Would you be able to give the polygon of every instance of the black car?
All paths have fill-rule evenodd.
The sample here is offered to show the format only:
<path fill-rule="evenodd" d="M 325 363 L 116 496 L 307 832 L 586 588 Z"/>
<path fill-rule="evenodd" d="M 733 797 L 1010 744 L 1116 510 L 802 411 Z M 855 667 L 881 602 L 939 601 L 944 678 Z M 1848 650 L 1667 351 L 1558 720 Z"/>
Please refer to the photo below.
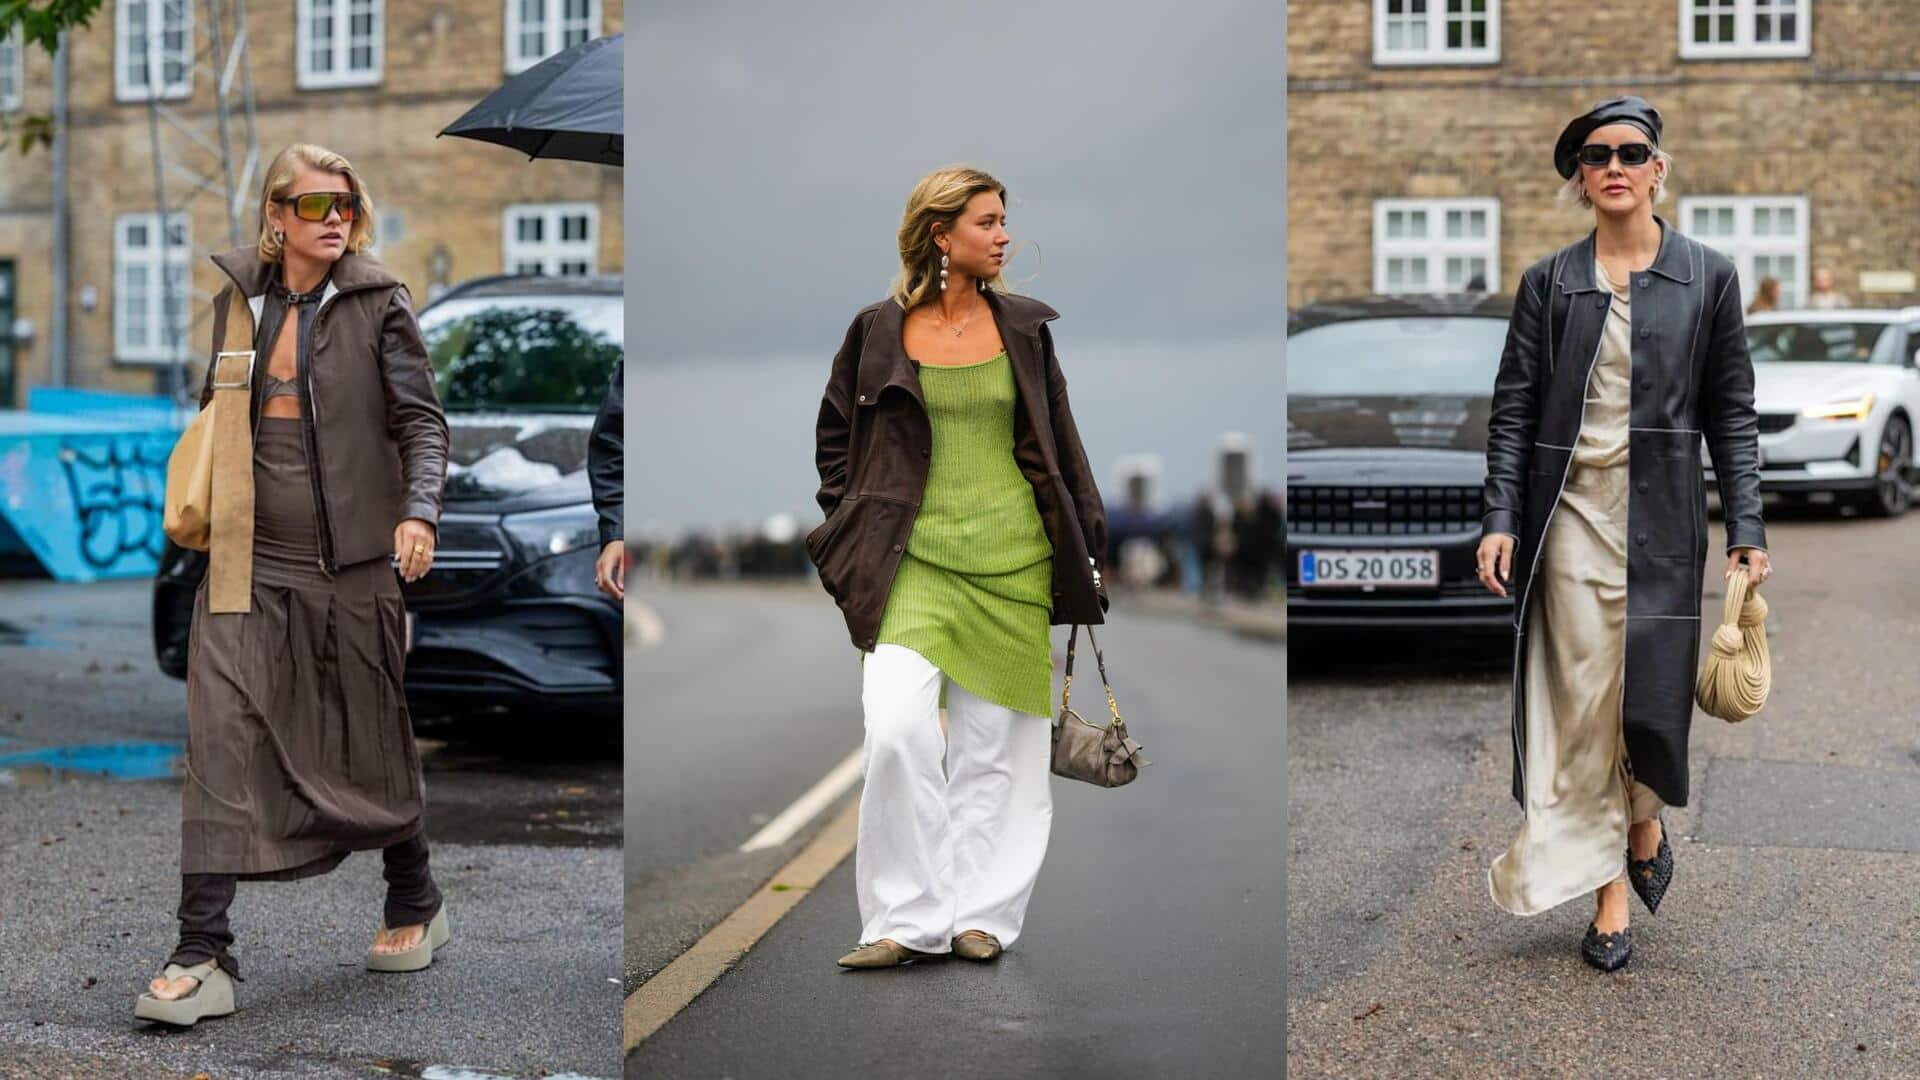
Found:
<path fill-rule="evenodd" d="M 619 604 L 596 590 L 597 526 L 585 467 L 590 427 L 624 347 L 622 284 L 618 276 L 560 277 L 506 275 L 473 280 L 450 290 L 419 313 L 451 434 L 451 454 L 433 568 L 424 578 L 403 585 L 411 627 L 405 686 L 416 716 L 538 704 L 612 715 L 621 705 L 622 620 Z M 206 555 L 169 544 L 155 578 L 153 632 L 159 667 L 183 679 L 193 594 L 205 571 Z"/>
<path fill-rule="evenodd" d="M 1287 618 L 1290 627 L 1339 629 L 1431 627 L 1505 629 L 1512 625 L 1512 601 L 1492 595 L 1476 579 L 1475 554 L 1480 539 L 1487 430 L 1492 391 L 1507 329 L 1511 298 L 1469 294 L 1427 297 L 1373 297 L 1308 305 L 1290 314 L 1287 360 Z"/>

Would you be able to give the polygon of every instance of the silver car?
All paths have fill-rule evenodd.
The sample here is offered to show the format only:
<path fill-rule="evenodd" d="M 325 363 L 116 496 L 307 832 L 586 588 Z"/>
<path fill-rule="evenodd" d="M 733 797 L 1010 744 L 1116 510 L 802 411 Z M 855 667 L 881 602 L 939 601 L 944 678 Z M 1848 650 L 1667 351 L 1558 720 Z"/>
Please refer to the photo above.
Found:
<path fill-rule="evenodd" d="M 1843 309 L 1758 312 L 1747 316 L 1746 327 L 1755 373 L 1762 491 L 1823 503 L 1853 504 L 1876 516 L 1900 516 L 1910 507 L 1916 471 L 1915 427 L 1920 421 L 1920 307 L 1900 309 Z"/>

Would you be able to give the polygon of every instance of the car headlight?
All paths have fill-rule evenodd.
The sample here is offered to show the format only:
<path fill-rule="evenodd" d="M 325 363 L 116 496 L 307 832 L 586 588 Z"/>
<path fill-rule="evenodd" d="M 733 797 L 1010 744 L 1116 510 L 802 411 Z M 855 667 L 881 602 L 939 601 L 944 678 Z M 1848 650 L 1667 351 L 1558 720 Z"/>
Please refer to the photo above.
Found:
<path fill-rule="evenodd" d="M 1875 399 L 1873 393 L 1866 393 L 1858 397 L 1831 402 L 1825 404 L 1806 407 L 1802 412 L 1805 417 L 1817 419 L 1833 419 L 1864 420 L 1871 412 Z"/>
<path fill-rule="evenodd" d="M 558 555 L 596 544 L 598 536 L 597 514 L 590 502 L 537 511 L 507 515 L 502 520 L 502 527 L 532 560 Z"/>

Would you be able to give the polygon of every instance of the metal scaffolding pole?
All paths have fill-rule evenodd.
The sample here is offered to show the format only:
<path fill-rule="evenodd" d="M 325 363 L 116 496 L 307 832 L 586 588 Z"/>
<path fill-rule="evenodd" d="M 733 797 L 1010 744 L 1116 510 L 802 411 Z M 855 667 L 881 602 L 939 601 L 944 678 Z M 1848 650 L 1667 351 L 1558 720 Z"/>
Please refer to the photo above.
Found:
<path fill-rule="evenodd" d="M 160 260 L 161 332 L 168 360 L 156 373 L 157 389 L 184 403 L 190 396 L 188 370 L 193 361 L 193 332 L 206 317 L 205 305 L 194 303 L 182 327 L 179 305 L 210 298 L 209 293 L 192 289 L 193 269 L 216 245 L 195 243 L 191 223 L 195 201 L 208 192 L 219 191 L 226 247 L 244 243 L 251 230 L 246 221 L 248 196 L 259 160 L 244 0 L 201 0 L 205 18 L 195 21 L 192 0 L 160 0 L 158 27 L 135 28 L 145 36 L 147 106 Z M 168 69 L 183 73 L 191 86 L 203 74 L 212 83 L 212 109 L 203 115 L 193 109 L 193 96 L 176 106 L 165 102 Z M 184 270 L 175 276 L 175 220 L 184 236 Z M 169 175 L 185 182 L 175 201 L 168 202 Z"/>

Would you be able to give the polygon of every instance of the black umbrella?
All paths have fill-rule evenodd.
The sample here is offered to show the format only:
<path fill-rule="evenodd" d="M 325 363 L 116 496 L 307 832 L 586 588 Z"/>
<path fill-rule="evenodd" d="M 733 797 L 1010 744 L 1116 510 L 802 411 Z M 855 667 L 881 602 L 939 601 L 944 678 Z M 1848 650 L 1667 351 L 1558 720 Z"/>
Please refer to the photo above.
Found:
<path fill-rule="evenodd" d="M 440 133 L 485 141 L 516 149 L 534 158 L 568 159 L 623 167 L 623 33 L 581 43 L 559 53 L 507 81 Z"/>

